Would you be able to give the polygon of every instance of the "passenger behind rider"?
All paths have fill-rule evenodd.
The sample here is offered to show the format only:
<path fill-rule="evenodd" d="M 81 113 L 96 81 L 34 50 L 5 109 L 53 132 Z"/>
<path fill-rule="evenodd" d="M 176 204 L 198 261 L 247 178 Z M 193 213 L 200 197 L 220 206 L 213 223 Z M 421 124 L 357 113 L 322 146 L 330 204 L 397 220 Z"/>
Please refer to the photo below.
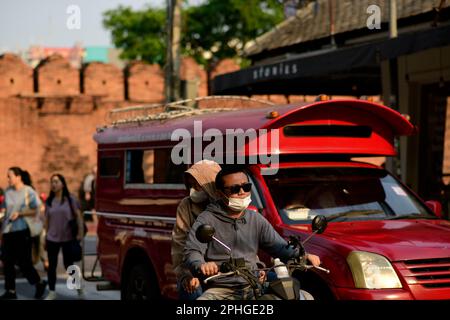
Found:
<path fill-rule="evenodd" d="M 176 222 L 172 234 L 172 250 L 171 250 L 173 266 L 177 277 L 177 286 L 179 294 L 179 298 L 183 300 L 195 300 L 202 294 L 202 290 L 199 279 L 193 276 L 189 270 L 182 264 L 184 255 L 183 251 L 188 233 L 191 227 L 200 213 L 205 210 L 206 206 L 213 200 L 217 199 L 217 195 L 214 181 L 217 174 L 221 169 L 216 162 L 208 160 L 203 160 L 196 163 L 185 172 L 185 183 L 190 195 L 184 198 L 180 203 L 177 209 L 176 218 Z"/>
<path fill-rule="evenodd" d="M 185 249 L 185 262 L 193 274 L 201 274 L 206 277 L 217 274 L 222 263 L 229 261 L 230 253 L 221 245 L 215 241 L 206 244 L 199 241 L 196 237 L 196 229 L 203 224 L 209 224 L 215 228 L 215 237 L 220 240 L 231 248 L 233 258 L 243 258 L 250 269 L 256 269 L 258 260 L 257 253 L 260 248 L 273 257 L 277 257 L 284 261 L 298 257 L 300 253 L 299 249 L 287 245 L 287 241 L 281 237 L 261 214 L 246 209 L 251 202 L 251 190 L 252 186 L 246 173 L 239 167 L 234 166 L 221 169 L 216 178 L 215 183 L 220 198 L 208 205 L 205 211 L 200 214 L 190 231 Z M 249 284 L 241 276 L 229 276 L 225 277 L 219 277 L 208 282 L 207 289 L 198 300 L 232 299 L 237 300 L 253 298 L 253 291 Z M 315 266 L 320 266 L 320 260 L 318 256 L 306 253 L 307 259 Z"/>

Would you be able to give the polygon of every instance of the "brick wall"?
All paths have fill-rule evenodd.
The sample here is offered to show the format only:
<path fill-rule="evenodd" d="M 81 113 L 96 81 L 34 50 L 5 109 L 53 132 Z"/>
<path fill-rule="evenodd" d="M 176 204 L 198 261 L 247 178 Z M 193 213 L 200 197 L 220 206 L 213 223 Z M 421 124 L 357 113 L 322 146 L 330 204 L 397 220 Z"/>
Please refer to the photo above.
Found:
<path fill-rule="evenodd" d="M 150 65 L 140 61 L 131 62 L 124 71 L 112 65 L 98 62 L 93 62 L 86 65 L 80 70 L 71 66 L 68 60 L 60 55 L 55 54 L 41 61 L 34 70 L 29 67 L 17 56 L 8 53 L 0 56 L 0 97 L 7 97 L 22 94 L 28 95 L 34 93 L 44 96 L 74 96 L 82 94 L 104 96 L 107 101 L 120 101 L 125 99 L 137 102 L 164 102 L 164 74 L 159 65 Z M 180 79 L 186 81 L 197 84 L 197 96 L 208 96 L 208 85 L 207 72 L 192 57 L 183 57 L 180 66 Z M 238 70 L 239 66 L 232 59 L 225 59 L 217 64 L 210 74 L 212 76 Z M 53 101 L 57 109 L 61 109 L 61 102 Z"/>
<path fill-rule="evenodd" d="M 208 94 L 207 74 L 203 67 L 198 64 L 192 57 L 182 57 L 180 67 L 180 79 L 187 81 L 196 81 L 198 85 L 197 96 L 207 96 Z"/>
<path fill-rule="evenodd" d="M 76 193 L 82 179 L 96 163 L 96 145 L 92 138 L 98 126 L 106 123 L 110 109 L 132 105 L 138 102 L 162 102 L 164 98 L 164 76 L 160 67 L 139 62 L 132 63 L 126 71 L 128 88 L 129 100 L 123 101 L 125 92 L 124 71 L 106 64 L 94 63 L 85 66 L 83 72 L 70 66 L 67 60 L 57 54 L 44 60 L 33 70 L 16 56 L 9 54 L 0 56 L 0 144 L 0 187 L 6 187 L 6 170 L 12 166 L 19 166 L 29 171 L 39 192 L 49 192 L 49 176 L 58 171 L 65 176 L 71 190 Z M 182 67 L 182 79 L 198 81 L 200 86 L 199 95 L 207 95 L 206 72 L 192 58 L 185 58 Z M 34 92 L 42 96 L 51 96 L 44 99 L 44 104 L 39 104 L 36 98 L 16 98 L 8 96 L 20 94 L 28 95 Z M 88 95 L 106 95 L 105 99 L 98 101 L 95 109 L 92 98 Z M 84 92 L 80 96 L 80 73 Z"/>
<path fill-rule="evenodd" d="M 141 61 L 135 61 L 126 66 L 125 73 L 128 93 L 127 98 L 129 100 L 139 102 L 144 102 L 159 103 L 164 101 L 164 74 L 159 65 L 155 64 L 151 65 Z"/>
<path fill-rule="evenodd" d="M 65 176 L 71 191 L 76 194 L 82 179 L 96 163 L 96 144 L 92 138 L 97 126 L 104 125 L 107 118 L 107 114 L 111 109 L 128 105 L 124 102 L 119 103 L 107 102 L 101 103 L 97 109 L 88 113 L 46 114 L 36 109 L 36 105 L 30 101 L 22 100 L 15 98 L 0 99 L 0 113 L 2 121 L 0 121 L 1 142 L 0 155 L 0 186 L 4 188 L 7 184 L 6 177 L 7 169 L 12 166 L 19 166 L 29 171 L 38 192 L 49 192 L 49 176 L 57 171 Z M 88 107 L 80 105 L 91 103 L 79 101 L 80 107 L 84 107 L 87 111 Z"/>
<path fill-rule="evenodd" d="M 216 76 L 240 70 L 240 66 L 232 59 L 224 59 L 220 61 L 216 65 L 211 72 L 211 76 L 210 74 L 211 79 L 214 79 Z"/>
<path fill-rule="evenodd" d="M 29 94 L 33 93 L 33 73 L 32 68 L 28 66 L 16 55 L 7 53 L 7 54 L 0 55 L 0 97 L 6 97 L 13 96 L 19 94 Z"/>
<path fill-rule="evenodd" d="M 36 183 L 36 176 L 40 171 L 41 162 L 45 154 L 45 147 L 47 143 L 45 129 L 40 123 L 38 114 L 32 110 L 32 106 L 22 104 L 20 100 L 16 98 L 5 98 L 0 100 L 0 113 L 1 117 L 0 126 L 1 137 L 0 160 L 0 187 L 4 188 L 7 186 L 6 175 L 8 167 L 19 166 L 27 170 L 31 173 L 34 182 Z"/>
<path fill-rule="evenodd" d="M 123 71 L 113 65 L 99 62 L 93 62 L 84 66 L 82 70 L 82 79 L 83 93 L 87 95 L 103 95 L 105 100 L 117 101 L 124 100 L 125 93 Z"/>
<path fill-rule="evenodd" d="M 80 93 L 80 77 L 79 70 L 72 67 L 68 61 L 59 55 L 53 55 L 48 58 L 41 61 L 35 69 L 35 75 L 37 83 L 36 91 L 41 94 L 45 94 L 52 95 L 50 94 L 65 95 L 75 95 Z"/>
<path fill-rule="evenodd" d="M 135 104 L 137 102 L 162 102 L 164 98 L 164 75 L 159 65 L 150 65 L 140 62 L 132 62 L 126 70 L 129 101 L 123 101 L 125 92 L 124 71 L 104 63 L 90 63 L 81 71 L 70 66 L 67 60 L 58 55 L 54 55 L 43 61 L 33 70 L 18 57 L 10 54 L 0 56 L 0 130 L 2 134 L 0 138 L 0 187 L 6 187 L 6 170 L 12 166 L 19 166 L 29 171 L 38 192 L 49 192 L 49 178 L 53 173 L 58 172 L 64 175 L 72 192 L 76 193 L 82 179 L 96 163 L 96 145 L 92 138 L 98 126 L 105 124 L 111 109 Z M 185 80 L 197 81 L 200 87 L 198 95 L 207 95 L 206 72 L 191 58 L 185 58 L 182 63 L 181 78 Z M 33 89 L 41 96 L 53 96 L 39 106 L 38 100 L 31 98 L 20 98 L 7 97 L 12 95 L 33 93 Z M 95 109 L 90 95 L 105 95 L 105 99 L 98 102 Z M 80 73 L 84 94 L 80 95 Z M 33 88 L 33 75 L 37 85 Z"/>

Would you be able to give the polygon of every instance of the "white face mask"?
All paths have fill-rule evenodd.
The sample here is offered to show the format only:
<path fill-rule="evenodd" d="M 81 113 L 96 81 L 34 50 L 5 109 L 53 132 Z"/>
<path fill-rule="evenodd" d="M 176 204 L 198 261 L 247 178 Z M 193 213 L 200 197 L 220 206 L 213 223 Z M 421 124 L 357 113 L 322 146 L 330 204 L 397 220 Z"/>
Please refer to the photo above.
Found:
<path fill-rule="evenodd" d="M 200 203 L 206 201 L 208 198 L 208 196 L 205 191 L 197 191 L 193 188 L 191 188 L 190 191 L 190 196 L 191 200 L 195 203 Z"/>
<path fill-rule="evenodd" d="M 244 198 L 228 198 L 228 206 L 232 211 L 241 212 L 245 210 L 249 205 L 251 202 L 251 197 L 250 195 Z"/>

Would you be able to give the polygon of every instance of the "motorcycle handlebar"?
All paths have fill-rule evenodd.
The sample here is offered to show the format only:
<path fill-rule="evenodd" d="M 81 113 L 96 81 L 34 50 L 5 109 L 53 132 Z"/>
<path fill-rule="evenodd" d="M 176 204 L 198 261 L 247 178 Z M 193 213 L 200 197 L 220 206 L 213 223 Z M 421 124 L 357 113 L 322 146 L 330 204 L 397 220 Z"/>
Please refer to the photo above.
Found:
<path fill-rule="evenodd" d="M 232 275 L 237 274 L 237 271 L 231 271 L 227 272 L 220 272 L 216 274 L 205 279 L 204 278 L 204 283 L 207 284 L 208 282 L 209 281 L 223 276 L 223 277 Z M 311 269 L 314 268 L 322 271 L 328 274 L 329 272 L 330 274 L 330 270 L 319 266 L 307 265 L 303 266 L 307 269 Z M 269 271 L 274 268 L 264 268 L 263 269 L 259 269 L 256 271 Z"/>
<path fill-rule="evenodd" d="M 235 271 L 232 271 L 224 273 L 220 272 L 215 275 L 209 277 L 204 280 L 204 282 L 206 285 L 208 281 L 222 276 L 227 276 L 232 275 L 236 272 Z"/>
<path fill-rule="evenodd" d="M 330 273 L 330 270 L 319 266 L 307 265 L 305 266 L 307 270 L 308 269 L 315 268 L 322 271 L 326 273 Z"/>

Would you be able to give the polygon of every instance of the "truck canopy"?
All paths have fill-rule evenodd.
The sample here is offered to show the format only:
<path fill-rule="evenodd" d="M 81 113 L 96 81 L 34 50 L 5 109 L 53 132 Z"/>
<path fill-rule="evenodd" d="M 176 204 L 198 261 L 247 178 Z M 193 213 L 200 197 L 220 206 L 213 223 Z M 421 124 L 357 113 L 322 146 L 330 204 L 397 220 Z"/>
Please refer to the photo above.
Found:
<path fill-rule="evenodd" d="M 363 100 L 334 100 L 250 109 L 227 111 L 161 121 L 152 121 L 114 125 L 99 129 L 94 138 L 99 145 L 99 149 L 108 148 L 121 148 L 131 145 L 174 145 L 178 141 L 171 141 L 172 132 L 183 127 L 193 137 L 198 137 L 198 121 L 201 121 L 201 135 L 210 128 L 226 137 L 230 135 L 229 129 L 241 129 L 241 133 L 231 133 L 238 136 L 249 130 L 256 130 L 259 144 L 262 138 L 269 143 L 269 150 L 280 155 L 303 154 L 327 154 L 357 156 L 392 156 L 396 154 L 393 137 L 414 134 L 416 129 L 403 115 L 385 106 Z M 257 155 L 259 151 L 249 147 L 252 139 L 249 135 L 244 148 L 235 152 L 249 156 Z M 273 149 L 270 142 L 273 134 L 279 135 L 279 144 Z M 193 127 L 197 121 L 197 130 Z"/>

